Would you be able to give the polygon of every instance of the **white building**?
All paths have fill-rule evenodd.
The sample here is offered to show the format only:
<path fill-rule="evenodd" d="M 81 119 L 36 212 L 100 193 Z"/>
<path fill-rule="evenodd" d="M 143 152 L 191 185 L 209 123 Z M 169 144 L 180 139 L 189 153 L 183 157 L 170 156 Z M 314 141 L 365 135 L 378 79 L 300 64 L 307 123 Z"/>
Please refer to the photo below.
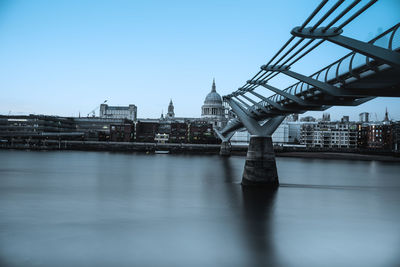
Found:
<path fill-rule="evenodd" d="M 104 118 L 123 119 L 128 119 L 134 121 L 138 120 L 137 119 L 137 108 L 135 105 L 131 104 L 128 106 L 109 106 L 106 104 L 101 104 L 100 107 L 100 118 Z"/>
<path fill-rule="evenodd" d="M 297 121 L 293 122 L 287 122 L 287 123 L 289 127 L 289 133 L 288 142 L 291 143 L 297 144 L 300 142 L 301 130 L 301 123 Z"/>
<path fill-rule="evenodd" d="M 274 144 L 285 144 L 289 142 L 289 125 L 286 123 L 281 123 L 277 129 L 275 131 L 272 136 L 272 140 Z"/>
<path fill-rule="evenodd" d="M 301 130 L 300 143 L 305 145 L 308 147 L 335 148 L 355 148 L 357 145 L 357 128 L 356 124 L 352 123 L 332 122 L 320 121 L 322 122 L 304 122 L 301 126 Z"/>

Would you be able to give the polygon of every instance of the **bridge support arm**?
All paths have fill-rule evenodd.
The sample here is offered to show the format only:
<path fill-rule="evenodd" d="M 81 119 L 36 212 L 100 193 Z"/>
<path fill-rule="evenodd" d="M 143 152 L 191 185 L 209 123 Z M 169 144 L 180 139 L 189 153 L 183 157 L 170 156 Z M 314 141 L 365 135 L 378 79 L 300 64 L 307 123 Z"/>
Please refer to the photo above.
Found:
<path fill-rule="evenodd" d="M 240 120 L 249 132 L 250 134 L 255 135 L 261 136 L 270 135 L 274 132 L 281 122 L 284 120 L 285 116 L 281 115 L 270 119 L 265 124 L 261 126 L 258 122 L 258 121 L 246 114 L 236 101 L 232 99 L 228 99 L 225 101 L 227 101 L 235 113 L 239 118 Z"/>
<path fill-rule="evenodd" d="M 300 27 L 295 27 L 291 32 L 294 36 L 311 39 L 324 39 L 346 48 L 364 55 L 375 59 L 392 66 L 397 69 L 400 69 L 400 54 L 394 51 L 385 48 L 379 47 L 370 43 L 364 42 L 348 37 L 341 35 L 344 30 L 337 28 L 333 27 L 328 29 L 322 27 L 315 29 L 311 28 L 311 27 L 300 30 Z"/>
<path fill-rule="evenodd" d="M 311 85 L 330 95 L 334 96 L 338 96 L 342 95 L 341 89 L 327 83 L 322 82 L 313 78 L 292 71 L 285 69 L 287 70 L 282 70 L 281 72 L 289 76 L 306 83 Z"/>
<path fill-rule="evenodd" d="M 256 114 L 256 115 L 260 115 L 262 114 L 255 109 L 251 109 L 253 108 L 237 96 L 235 98 L 245 106 L 246 106 L 247 110 L 247 111 L 251 113 L 252 112 Z M 244 96 L 242 95 L 241 95 L 242 97 Z"/>
<path fill-rule="evenodd" d="M 251 134 L 259 134 L 263 131 L 261 127 L 255 119 L 246 114 L 235 100 L 231 99 L 226 100 L 240 120 L 246 128 L 250 133 Z"/>
<path fill-rule="evenodd" d="M 273 118 L 270 119 L 261 126 L 264 128 L 264 135 L 269 136 L 271 136 L 279 126 L 285 118 L 287 116 L 282 115 L 281 116 L 277 116 Z"/>
<path fill-rule="evenodd" d="M 311 103 L 296 96 L 288 93 L 284 91 L 274 87 L 266 83 L 260 83 L 260 85 L 274 92 L 287 98 L 300 105 L 305 106 L 318 106 L 315 104 Z"/>
<path fill-rule="evenodd" d="M 229 142 L 232 136 L 234 135 L 235 131 L 230 132 L 226 134 L 225 135 L 225 136 L 219 131 L 216 129 L 214 130 L 217 135 L 221 140 L 223 142 Z"/>
<path fill-rule="evenodd" d="M 244 126 L 240 121 L 238 118 L 230 119 L 223 129 L 219 130 L 219 131 L 223 136 L 227 136 L 230 132 L 235 132 L 241 128 L 245 127 Z"/>
<path fill-rule="evenodd" d="M 250 102 L 253 103 L 254 106 L 258 107 L 266 114 L 271 114 L 271 112 L 262 105 L 262 104 L 251 99 L 245 95 L 243 93 L 242 97 L 246 99 Z"/>
<path fill-rule="evenodd" d="M 276 102 L 269 99 L 253 91 L 250 91 L 248 92 L 254 95 L 267 103 L 278 110 L 284 112 L 290 112 L 294 113 L 299 112 L 299 110 L 295 110 L 286 108 L 277 103 Z"/>
<path fill-rule="evenodd" d="M 230 156 L 231 154 L 231 145 L 230 140 L 233 135 L 234 135 L 235 131 L 230 132 L 226 134 L 226 136 L 225 137 L 222 133 L 215 129 L 215 131 L 218 137 L 222 140 L 219 154 L 222 156 Z"/>
<path fill-rule="evenodd" d="M 280 72 L 284 74 L 311 85 L 328 94 L 334 96 L 341 96 L 343 92 L 343 90 L 327 83 L 319 81 L 319 80 L 301 74 L 290 70 L 288 66 L 274 66 L 263 65 L 260 69 L 267 71 L 273 71 Z"/>
<path fill-rule="evenodd" d="M 382 48 L 369 43 L 364 42 L 351 38 L 341 35 L 336 35 L 338 36 L 333 36 L 325 38 L 327 40 L 334 43 L 372 58 L 376 59 L 393 67 L 400 69 L 400 53 L 392 51 L 388 49 Z"/>

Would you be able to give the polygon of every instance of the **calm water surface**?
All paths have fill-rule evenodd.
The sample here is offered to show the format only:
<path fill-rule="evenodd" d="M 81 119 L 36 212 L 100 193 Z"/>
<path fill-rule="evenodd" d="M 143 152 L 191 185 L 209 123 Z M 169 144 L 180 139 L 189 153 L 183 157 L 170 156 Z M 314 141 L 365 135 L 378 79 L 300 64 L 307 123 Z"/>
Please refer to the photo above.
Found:
<path fill-rule="evenodd" d="M 240 183 L 245 157 L 223 158 L 216 156 L 124 154 L 101 152 L 50 152 L 0 151 L 0 266 L 400 266 L 400 164 L 362 161 L 277 158 L 281 186 L 275 194 L 259 190 L 243 190 Z"/>

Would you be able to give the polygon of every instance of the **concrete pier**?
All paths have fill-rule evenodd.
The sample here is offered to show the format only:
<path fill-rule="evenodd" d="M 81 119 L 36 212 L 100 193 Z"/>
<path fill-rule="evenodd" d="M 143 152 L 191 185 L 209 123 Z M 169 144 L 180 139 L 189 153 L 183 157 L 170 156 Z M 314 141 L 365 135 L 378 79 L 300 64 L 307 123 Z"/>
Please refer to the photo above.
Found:
<path fill-rule="evenodd" d="M 244 171 L 242 179 L 242 186 L 264 186 L 273 189 L 277 188 L 279 186 L 279 182 L 278 177 L 275 159 L 275 155 L 273 150 L 272 139 L 269 135 L 268 137 L 262 136 L 251 136 L 245 164 Z"/>
<path fill-rule="evenodd" d="M 228 141 L 224 141 L 221 143 L 220 152 L 220 156 L 230 156 L 231 154 L 232 146 L 231 148 L 231 143 Z"/>

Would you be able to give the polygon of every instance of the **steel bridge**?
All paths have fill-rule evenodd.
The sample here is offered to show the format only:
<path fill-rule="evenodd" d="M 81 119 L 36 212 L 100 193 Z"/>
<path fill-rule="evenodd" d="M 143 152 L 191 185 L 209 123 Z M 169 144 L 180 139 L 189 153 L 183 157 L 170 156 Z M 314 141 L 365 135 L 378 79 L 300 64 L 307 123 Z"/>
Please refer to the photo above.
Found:
<path fill-rule="evenodd" d="M 216 132 L 222 141 L 221 148 L 221 155 L 230 155 L 230 139 L 236 131 L 244 127 L 251 134 L 242 181 L 242 185 L 261 185 L 276 188 L 279 184 L 271 136 L 288 114 L 301 113 L 308 111 L 322 111 L 334 106 L 356 106 L 366 102 L 376 97 L 400 97 L 400 48 L 395 46 L 395 36 L 399 28 L 400 22 L 368 42 L 364 42 L 345 36 L 343 28 L 378 1 L 372 0 L 363 5 L 360 4 L 361 0 L 349 2 L 342 0 L 334 2 L 332 6 L 328 6 L 328 0 L 323 0 L 301 26 L 293 28 L 289 39 L 258 73 L 235 91 L 223 97 L 224 101 L 229 105 L 234 116 L 222 130 Z M 347 55 L 309 76 L 297 72 L 291 68 L 297 62 L 312 51 L 316 49 L 324 42 L 330 42 L 352 51 Z M 269 84 L 269 81 L 279 75 L 286 75 L 299 81 L 285 89 L 277 88 Z M 260 86 L 276 94 L 268 97 L 254 90 Z M 362 64 L 356 64 L 356 58 L 362 58 Z M 309 25 L 311 21 L 316 21 L 313 25 Z M 385 45 L 377 44 L 386 41 Z M 327 11 L 321 12 L 324 7 Z"/>

